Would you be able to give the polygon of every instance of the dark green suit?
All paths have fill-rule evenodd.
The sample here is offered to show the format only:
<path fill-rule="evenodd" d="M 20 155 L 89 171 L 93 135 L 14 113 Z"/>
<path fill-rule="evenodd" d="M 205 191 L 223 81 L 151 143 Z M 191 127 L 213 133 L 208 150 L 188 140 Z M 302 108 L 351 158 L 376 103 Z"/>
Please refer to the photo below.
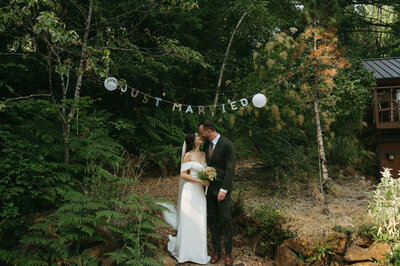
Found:
<path fill-rule="evenodd" d="M 205 147 L 206 159 L 207 165 L 215 168 L 217 172 L 217 176 L 216 180 L 211 182 L 207 194 L 207 203 L 208 223 L 212 237 L 212 240 L 214 251 L 221 251 L 220 236 L 220 226 L 222 226 L 224 233 L 224 237 L 225 253 L 231 253 L 232 249 L 232 230 L 231 203 L 231 195 L 233 188 L 232 181 L 235 169 L 235 152 L 233 143 L 221 135 L 212 153 L 212 158 L 209 157 L 209 148 L 210 142 L 206 142 Z M 221 188 L 227 190 L 226 198 L 222 201 L 218 202 L 217 197 Z"/>

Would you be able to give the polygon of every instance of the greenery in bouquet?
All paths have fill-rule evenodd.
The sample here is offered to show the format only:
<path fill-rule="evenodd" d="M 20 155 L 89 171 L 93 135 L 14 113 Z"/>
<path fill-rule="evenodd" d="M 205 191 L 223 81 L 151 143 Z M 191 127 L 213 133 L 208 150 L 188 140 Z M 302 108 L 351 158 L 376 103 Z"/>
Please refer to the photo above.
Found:
<path fill-rule="evenodd" d="M 212 181 L 216 179 L 216 177 L 217 173 L 215 168 L 210 166 L 205 166 L 204 168 L 198 175 L 201 180 L 208 181 Z"/>

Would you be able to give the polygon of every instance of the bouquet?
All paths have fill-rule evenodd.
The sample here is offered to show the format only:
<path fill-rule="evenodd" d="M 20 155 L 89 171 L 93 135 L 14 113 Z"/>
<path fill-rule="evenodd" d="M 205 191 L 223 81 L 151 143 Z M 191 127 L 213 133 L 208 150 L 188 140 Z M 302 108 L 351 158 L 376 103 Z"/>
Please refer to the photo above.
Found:
<path fill-rule="evenodd" d="M 211 181 L 215 180 L 216 178 L 217 173 L 215 167 L 205 166 L 203 170 L 200 173 L 199 171 L 198 177 L 202 180 L 210 182 Z M 205 193 L 207 196 L 208 187 L 206 187 Z"/>

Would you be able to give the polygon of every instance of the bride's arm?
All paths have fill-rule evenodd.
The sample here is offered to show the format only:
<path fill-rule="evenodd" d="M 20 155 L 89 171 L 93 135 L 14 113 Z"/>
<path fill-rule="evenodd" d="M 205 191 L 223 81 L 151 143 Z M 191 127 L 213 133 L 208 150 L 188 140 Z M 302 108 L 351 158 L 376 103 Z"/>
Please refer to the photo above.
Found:
<path fill-rule="evenodd" d="M 203 184 L 202 180 L 197 178 L 195 178 L 189 175 L 188 172 L 191 170 L 186 170 L 188 171 L 182 171 L 180 175 L 181 177 L 182 178 L 188 181 L 195 182 Z M 182 164 L 189 162 L 191 158 L 189 153 L 186 153 L 184 156 L 183 161 L 182 159 Z"/>

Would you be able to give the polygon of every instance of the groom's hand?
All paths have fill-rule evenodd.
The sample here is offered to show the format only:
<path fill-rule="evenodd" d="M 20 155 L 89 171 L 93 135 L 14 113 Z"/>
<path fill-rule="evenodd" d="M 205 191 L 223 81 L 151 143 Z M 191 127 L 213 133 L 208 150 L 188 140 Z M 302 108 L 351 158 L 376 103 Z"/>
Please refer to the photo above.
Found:
<path fill-rule="evenodd" d="M 224 200 L 226 196 L 226 193 L 225 193 L 220 190 L 218 194 L 218 199 L 217 197 L 218 201 L 219 202 L 220 202 Z"/>

